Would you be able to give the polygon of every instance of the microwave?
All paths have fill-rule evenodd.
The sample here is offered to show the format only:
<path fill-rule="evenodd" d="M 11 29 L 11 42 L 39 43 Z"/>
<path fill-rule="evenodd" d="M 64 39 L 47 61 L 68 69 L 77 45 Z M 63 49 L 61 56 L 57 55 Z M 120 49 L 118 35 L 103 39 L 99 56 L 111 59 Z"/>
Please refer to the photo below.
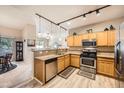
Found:
<path fill-rule="evenodd" d="M 85 47 L 96 47 L 96 40 L 83 40 L 82 42 L 82 46 Z"/>

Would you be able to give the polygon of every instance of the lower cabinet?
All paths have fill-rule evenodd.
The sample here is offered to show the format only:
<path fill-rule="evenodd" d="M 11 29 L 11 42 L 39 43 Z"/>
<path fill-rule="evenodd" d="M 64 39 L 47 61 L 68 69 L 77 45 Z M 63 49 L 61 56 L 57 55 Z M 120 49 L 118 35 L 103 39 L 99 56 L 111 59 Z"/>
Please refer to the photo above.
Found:
<path fill-rule="evenodd" d="M 102 58 L 98 58 L 97 61 L 97 73 L 105 74 L 106 75 L 114 77 L 114 59 Z"/>
<path fill-rule="evenodd" d="M 79 69 L 80 65 L 80 56 L 78 55 L 71 55 L 71 66 L 78 67 Z"/>
<path fill-rule="evenodd" d="M 72 55 L 69 54 L 67 55 L 63 55 L 65 56 L 58 57 L 57 62 L 58 73 L 62 71 L 66 68 L 71 65 L 72 66 L 79 68 L 80 64 L 79 66 L 80 62 L 80 56 L 79 55 L 75 55 L 71 54 Z"/>
<path fill-rule="evenodd" d="M 70 55 L 66 55 L 64 56 L 65 58 L 65 67 L 66 69 L 69 65 L 70 67 Z"/>
<path fill-rule="evenodd" d="M 58 73 L 65 69 L 65 65 L 64 56 L 61 57 L 60 56 L 57 60 L 57 63 Z"/>

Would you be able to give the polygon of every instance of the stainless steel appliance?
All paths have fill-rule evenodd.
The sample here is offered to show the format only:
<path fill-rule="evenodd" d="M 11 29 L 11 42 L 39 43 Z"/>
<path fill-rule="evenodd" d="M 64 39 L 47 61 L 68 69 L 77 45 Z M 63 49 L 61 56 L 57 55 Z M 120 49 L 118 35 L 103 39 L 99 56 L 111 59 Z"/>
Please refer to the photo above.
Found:
<path fill-rule="evenodd" d="M 124 24 L 123 22 L 120 26 L 119 32 L 118 30 L 116 34 L 116 38 L 115 53 L 115 70 L 116 80 L 117 78 L 116 83 L 116 87 L 124 87 Z"/>
<path fill-rule="evenodd" d="M 85 47 L 96 47 L 96 40 L 95 39 L 93 40 L 83 40 L 82 42 L 82 46 Z"/>
<path fill-rule="evenodd" d="M 46 71 L 45 69 L 46 73 L 46 77 L 45 75 L 46 79 L 45 77 L 45 82 L 49 81 L 51 79 L 55 76 L 57 75 L 57 58 L 52 58 L 54 59 L 49 59 L 45 61 L 45 65 Z"/>
<path fill-rule="evenodd" d="M 81 72 L 80 73 L 84 76 L 94 79 L 95 79 L 96 69 L 96 52 L 97 54 L 96 48 L 86 48 L 84 49 L 83 49 L 80 59 L 80 68 Z"/>

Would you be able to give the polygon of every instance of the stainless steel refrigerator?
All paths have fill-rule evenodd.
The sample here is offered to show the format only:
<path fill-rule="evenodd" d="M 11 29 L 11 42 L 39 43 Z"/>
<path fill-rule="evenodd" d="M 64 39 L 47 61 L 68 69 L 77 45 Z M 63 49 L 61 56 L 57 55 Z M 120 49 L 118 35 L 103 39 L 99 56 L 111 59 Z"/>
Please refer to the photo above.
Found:
<path fill-rule="evenodd" d="M 120 25 L 119 30 L 118 32 L 117 30 L 116 37 L 115 52 L 115 71 L 116 80 L 115 84 L 116 82 L 116 87 L 120 88 L 124 88 L 124 22 Z"/>

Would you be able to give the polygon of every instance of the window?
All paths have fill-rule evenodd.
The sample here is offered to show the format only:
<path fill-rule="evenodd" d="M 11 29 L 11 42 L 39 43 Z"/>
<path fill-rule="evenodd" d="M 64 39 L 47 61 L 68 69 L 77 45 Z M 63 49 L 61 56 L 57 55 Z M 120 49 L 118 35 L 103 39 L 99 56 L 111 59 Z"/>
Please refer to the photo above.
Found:
<path fill-rule="evenodd" d="M 12 38 L 0 37 L 0 49 L 1 53 L 12 52 L 13 52 L 14 39 Z"/>

